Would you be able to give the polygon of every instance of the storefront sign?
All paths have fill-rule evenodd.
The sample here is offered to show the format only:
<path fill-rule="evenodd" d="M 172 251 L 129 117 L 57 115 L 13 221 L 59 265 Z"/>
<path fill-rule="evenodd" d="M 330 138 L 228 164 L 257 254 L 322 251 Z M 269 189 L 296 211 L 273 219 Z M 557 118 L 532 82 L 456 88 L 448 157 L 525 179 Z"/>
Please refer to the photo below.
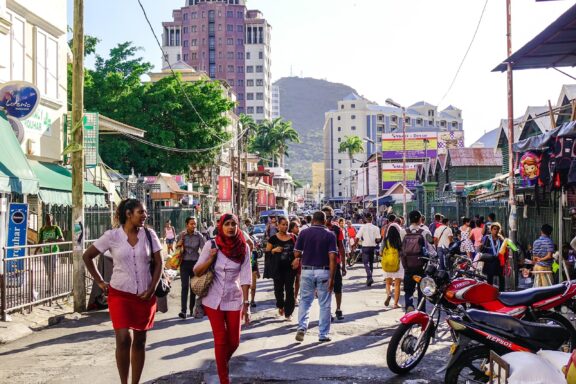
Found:
<path fill-rule="evenodd" d="M 218 176 L 218 200 L 221 202 L 231 202 L 232 194 L 232 181 L 230 176 Z"/>
<path fill-rule="evenodd" d="M 20 246 L 25 246 L 27 243 L 27 230 L 28 208 L 28 204 L 22 203 L 10 203 L 9 208 L 8 233 L 7 236 L 7 247 Z M 7 268 L 7 273 L 23 271 L 24 260 L 20 259 L 21 260 L 9 261 L 8 259 Z M 18 248 L 16 249 L 8 249 L 6 255 L 7 259 L 25 256 L 25 248 Z"/>
<path fill-rule="evenodd" d="M 22 81 L 12 81 L 2 84 L 0 87 L 0 108 L 9 116 L 19 119 L 25 119 L 32 115 L 39 104 L 40 96 L 39 92 L 36 86 L 30 83 Z"/>
<path fill-rule="evenodd" d="M 437 143 L 438 150 L 438 154 L 446 154 L 448 151 L 448 149 L 453 149 L 464 148 L 464 131 L 445 131 L 438 133 L 438 145 Z"/>
<path fill-rule="evenodd" d="M 268 206 L 271 208 L 275 208 L 276 206 L 276 201 L 275 194 L 273 193 L 269 193 L 268 196 Z"/>
<path fill-rule="evenodd" d="M 438 141 L 436 132 L 413 132 L 409 133 L 406 133 L 406 159 L 417 159 L 432 158 L 437 156 Z M 403 133 L 384 133 L 382 136 L 382 159 L 386 160 L 403 159 Z"/>
<path fill-rule="evenodd" d="M 403 167 L 402 163 L 382 163 L 382 189 L 385 190 L 389 189 L 397 183 L 403 181 L 404 177 Z M 411 189 L 415 188 L 416 172 L 416 163 L 406 163 L 406 181 L 407 187 Z"/>
<path fill-rule="evenodd" d="M 23 142 L 24 138 L 24 128 L 21 121 L 20 120 L 10 116 L 8 116 L 8 120 L 12 128 L 14 133 L 17 138 L 19 143 L 21 144 Z"/>
<path fill-rule="evenodd" d="M 85 168 L 95 168 L 98 163 L 98 138 L 99 132 L 98 117 L 98 113 L 85 113 L 83 120 L 84 130 L 83 134 L 84 146 Z"/>
<path fill-rule="evenodd" d="M 21 122 L 26 130 L 44 135 L 51 135 L 51 129 L 55 118 L 56 117 L 52 115 L 57 112 L 44 106 L 39 106 L 33 114 L 27 119 Z"/>
<path fill-rule="evenodd" d="M 267 190 L 258 190 L 257 203 L 258 206 L 261 207 L 266 207 L 268 202 Z"/>

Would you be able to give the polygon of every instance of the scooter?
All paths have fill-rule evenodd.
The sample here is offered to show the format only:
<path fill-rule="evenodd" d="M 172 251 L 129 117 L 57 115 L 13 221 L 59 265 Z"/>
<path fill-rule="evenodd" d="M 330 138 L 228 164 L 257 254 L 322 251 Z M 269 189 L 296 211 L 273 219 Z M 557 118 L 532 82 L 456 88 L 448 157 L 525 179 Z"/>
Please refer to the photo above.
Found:
<path fill-rule="evenodd" d="M 486 310 L 511 316 L 534 322 L 547 322 L 561 325 L 570 331 L 569 348 L 576 345 L 576 330 L 570 321 L 552 309 L 565 305 L 574 311 L 574 298 L 576 294 L 576 280 L 566 282 L 549 287 L 534 288 L 518 292 L 499 292 L 497 288 L 487 283 L 485 277 L 472 270 L 470 260 L 462 256 L 457 258 L 456 263 L 465 263 L 469 267 L 456 269 L 452 278 L 445 270 L 439 270 L 437 260 L 429 259 L 424 273 L 425 277 L 415 277 L 426 300 L 421 300 L 418 310 L 405 314 L 400 320 L 400 324 L 391 338 L 387 351 L 387 364 L 390 370 L 397 374 L 405 374 L 417 366 L 425 354 L 431 339 L 435 337 L 443 313 L 452 314 L 459 306 Z M 429 314 L 424 311 L 426 301 L 430 301 L 434 305 Z"/>
<path fill-rule="evenodd" d="M 452 345 L 450 352 L 452 356 L 448 364 L 445 376 L 445 384 L 468 383 L 487 383 L 489 379 L 488 365 L 490 349 L 500 354 L 505 354 L 511 352 L 530 352 L 534 353 L 541 349 L 548 350 L 556 350 L 564 344 L 565 340 L 571 337 L 570 331 L 561 325 L 553 324 L 542 324 L 524 321 L 509 315 L 471 309 L 460 315 L 452 315 L 447 320 L 448 324 L 457 338 L 457 342 Z"/>

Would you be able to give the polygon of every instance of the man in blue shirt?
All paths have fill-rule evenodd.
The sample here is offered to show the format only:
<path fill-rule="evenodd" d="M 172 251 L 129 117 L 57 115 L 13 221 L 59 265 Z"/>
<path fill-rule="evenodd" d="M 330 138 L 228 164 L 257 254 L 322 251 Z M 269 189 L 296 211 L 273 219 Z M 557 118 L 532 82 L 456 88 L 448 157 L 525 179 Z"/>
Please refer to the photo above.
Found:
<path fill-rule="evenodd" d="M 553 228 L 548 223 L 541 226 L 541 235 L 533 244 L 533 262 L 537 263 L 534 267 L 535 277 L 535 286 L 548 286 L 552 285 L 552 269 L 554 248 L 554 244 L 550 236 L 551 236 Z"/>
<path fill-rule="evenodd" d="M 309 325 L 309 313 L 316 291 L 320 308 L 319 325 L 319 342 L 331 342 L 329 335 L 331 322 L 331 309 L 332 293 L 334 286 L 334 278 L 336 267 L 336 257 L 338 252 L 335 235 L 325 227 L 326 217 L 325 213 L 317 210 L 312 217 L 312 226 L 300 232 L 294 249 L 295 259 L 292 267 L 296 269 L 301 264 L 302 268 L 300 286 L 300 299 L 296 340 L 302 342 Z"/>

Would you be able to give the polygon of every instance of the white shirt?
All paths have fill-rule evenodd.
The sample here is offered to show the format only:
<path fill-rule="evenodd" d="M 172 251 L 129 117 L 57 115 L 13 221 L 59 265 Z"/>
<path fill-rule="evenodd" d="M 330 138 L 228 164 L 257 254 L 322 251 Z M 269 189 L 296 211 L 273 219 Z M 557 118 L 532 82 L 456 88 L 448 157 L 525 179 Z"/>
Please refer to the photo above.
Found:
<path fill-rule="evenodd" d="M 360 239 L 362 242 L 362 246 L 371 247 L 376 247 L 377 245 L 376 241 L 381 239 L 380 231 L 378 227 L 371 223 L 367 223 L 362 225 L 360 229 L 356 235 L 356 239 Z"/>
<path fill-rule="evenodd" d="M 438 239 L 438 242 L 437 247 L 440 248 L 449 248 L 450 244 L 450 239 L 453 235 L 453 233 L 451 229 L 445 225 L 441 225 L 436 228 L 434 235 L 434 238 Z"/>
<path fill-rule="evenodd" d="M 144 229 L 140 228 L 137 235 L 138 241 L 133 248 L 128 242 L 128 237 L 123 228 L 119 227 L 107 231 L 98 239 L 94 243 L 95 248 L 102 253 L 109 251 L 113 260 L 113 270 L 110 285 L 117 290 L 134 294 L 139 294 L 144 292 L 149 288 L 152 279 L 150 266 L 151 262 L 151 254 L 150 245 L 146 235 Z M 154 253 L 159 251 L 163 248 L 154 230 L 149 229 L 152 242 L 152 250 Z"/>

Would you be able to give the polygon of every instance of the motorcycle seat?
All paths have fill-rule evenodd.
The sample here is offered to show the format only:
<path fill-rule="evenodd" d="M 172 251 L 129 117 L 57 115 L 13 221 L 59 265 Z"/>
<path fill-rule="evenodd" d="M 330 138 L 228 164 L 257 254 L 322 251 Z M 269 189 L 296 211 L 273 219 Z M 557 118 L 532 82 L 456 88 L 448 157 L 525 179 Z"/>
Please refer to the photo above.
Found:
<path fill-rule="evenodd" d="M 566 286 L 563 284 L 557 284 L 552 286 L 546 287 L 532 288 L 516 292 L 503 292 L 499 294 L 498 298 L 505 306 L 520 306 L 524 305 L 528 306 L 545 299 L 562 293 L 566 290 Z"/>
<path fill-rule="evenodd" d="M 570 333 L 565 327 L 555 324 L 546 324 L 530 322 L 518 319 L 508 315 L 479 310 L 471 309 L 467 311 L 468 318 L 473 322 L 481 324 L 508 338 L 515 338 L 529 343 L 530 345 L 535 346 L 539 349 L 558 349 L 562 344 L 566 340 L 570 337 Z"/>

